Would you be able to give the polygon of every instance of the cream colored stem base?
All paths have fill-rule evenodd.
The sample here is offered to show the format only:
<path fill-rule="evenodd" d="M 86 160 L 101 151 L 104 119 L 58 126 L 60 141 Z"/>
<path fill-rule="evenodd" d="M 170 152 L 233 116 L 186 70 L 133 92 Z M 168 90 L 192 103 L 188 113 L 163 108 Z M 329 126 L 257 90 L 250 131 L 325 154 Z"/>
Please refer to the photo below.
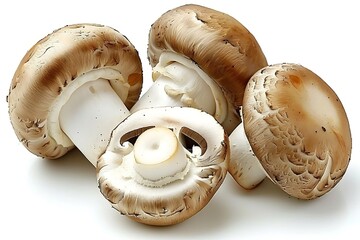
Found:
<path fill-rule="evenodd" d="M 241 186 L 246 189 L 253 189 L 263 181 L 266 176 L 266 174 L 263 168 L 254 154 L 246 136 L 243 124 L 240 124 L 231 134 L 229 137 L 230 143 L 230 158 L 229 171 L 237 183 Z"/>
<path fill-rule="evenodd" d="M 123 119 L 129 115 L 129 111 L 118 96 L 113 90 L 108 81 L 104 79 L 97 79 L 97 80 L 87 82 L 79 87 L 71 96 L 67 102 L 63 106 L 59 115 L 60 125 L 62 130 L 93 165 L 96 166 L 98 158 L 104 151 L 109 141 L 110 135 L 112 131 Z"/>

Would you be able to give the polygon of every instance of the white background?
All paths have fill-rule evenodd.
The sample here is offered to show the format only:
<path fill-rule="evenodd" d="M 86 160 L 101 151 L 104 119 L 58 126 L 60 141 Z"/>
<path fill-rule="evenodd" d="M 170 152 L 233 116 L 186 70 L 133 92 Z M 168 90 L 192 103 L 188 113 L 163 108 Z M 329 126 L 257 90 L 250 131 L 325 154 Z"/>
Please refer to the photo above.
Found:
<path fill-rule="evenodd" d="M 210 203 L 198 214 L 181 224 L 169 227 L 151 227 L 134 222 L 114 211 L 98 190 L 93 166 L 76 150 L 58 160 L 45 160 L 28 153 L 15 137 L 8 118 L 6 98 L 11 79 L 22 57 L 33 44 L 53 30 L 68 24 L 87 22 L 109 25 L 126 35 L 139 51 L 144 67 L 144 84 L 146 89 L 151 83 L 151 73 L 146 54 L 148 32 L 151 24 L 165 11 L 189 2 L 181 1 L 119 1 L 36 1 L 11 1 L 2 2 L 0 10 L 1 26 L 0 45 L 1 49 L 0 64 L 0 119 L 1 123 L 0 140 L 1 156 L 0 239 L 101 239 L 179 239 L 183 238 L 206 239 L 234 238 L 245 239 L 273 239 L 277 237 L 291 239 L 319 239 L 354 238 L 360 226 L 360 202 L 359 115 L 360 47 L 359 28 L 360 18 L 356 1 L 243 1 L 191 1 L 228 13 L 244 24 L 255 35 L 270 63 L 287 62 L 300 63 L 317 73 L 336 91 L 347 111 L 352 130 L 353 144 L 352 159 L 344 178 L 331 192 L 316 200 L 304 201 L 289 197 L 267 180 L 254 191 L 246 191 L 237 186 L 229 174 Z"/>

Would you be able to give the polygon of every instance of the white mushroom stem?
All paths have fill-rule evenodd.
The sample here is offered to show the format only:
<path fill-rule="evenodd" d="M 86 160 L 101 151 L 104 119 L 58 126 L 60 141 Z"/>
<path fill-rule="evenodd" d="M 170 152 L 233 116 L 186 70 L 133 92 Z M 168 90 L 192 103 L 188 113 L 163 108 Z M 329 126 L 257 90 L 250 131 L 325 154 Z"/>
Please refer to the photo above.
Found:
<path fill-rule="evenodd" d="M 89 161 L 95 166 L 98 158 L 105 150 L 110 138 L 111 132 L 123 119 L 129 115 L 129 111 L 128 110 L 119 97 L 113 90 L 108 80 L 100 79 L 86 82 L 77 88 L 71 95 L 67 101 L 62 107 L 59 115 L 60 125 L 61 129 L 78 149 L 82 152 Z"/>
<path fill-rule="evenodd" d="M 267 175 L 254 153 L 246 136 L 243 123 L 242 123 L 229 135 L 230 147 L 230 156 L 229 171 L 237 183 L 241 186 L 246 189 L 252 189 L 262 182 Z"/>
<path fill-rule="evenodd" d="M 130 111 L 135 112 L 141 109 L 164 106 L 185 106 L 200 109 L 212 115 L 221 123 L 223 122 L 227 115 L 227 101 L 221 90 L 213 80 L 196 65 L 193 61 L 178 54 L 169 52 L 165 52 L 160 56 L 159 63 L 153 68 L 153 78 L 155 82 L 153 84 L 149 89 L 132 108 Z"/>
<path fill-rule="evenodd" d="M 134 145 L 134 158 L 135 162 L 134 167 L 135 171 L 145 180 L 153 181 L 166 180 L 166 178 L 171 178 L 175 179 L 182 178 L 186 174 L 185 170 L 188 162 L 185 151 L 178 139 L 172 130 L 162 127 L 156 127 L 147 130 L 139 136 Z"/>

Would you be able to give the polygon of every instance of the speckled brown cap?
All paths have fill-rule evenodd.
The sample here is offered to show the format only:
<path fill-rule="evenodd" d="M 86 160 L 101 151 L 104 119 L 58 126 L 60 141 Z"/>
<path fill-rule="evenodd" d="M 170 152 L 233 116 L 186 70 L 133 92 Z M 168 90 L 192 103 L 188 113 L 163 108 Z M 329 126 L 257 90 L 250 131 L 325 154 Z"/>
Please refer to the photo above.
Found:
<path fill-rule="evenodd" d="M 310 199 L 318 197 L 329 191 L 340 181 L 346 170 L 350 160 L 352 141 L 348 118 L 340 100 L 334 91 L 316 74 L 304 67 L 294 64 L 276 64 L 261 69 L 251 78 L 245 91 L 243 111 L 245 133 L 254 152 L 270 179 L 290 195 L 303 199 Z"/>
<path fill-rule="evenodd" d="M 63 93 L 80 76 L 90 71 L 100 70 L 105 73 L 109 70 L 118 73 L 119 77 L 108 79 L 115 92 L 119 95 L 125 104 L 129 108 L 136 102 L 140 94 L 142 83 L 142 72 L 141 63 L 137 52 L 132 44 L 124 36 L 114 29 L 106 26 L 93 24 L 77 24 L 63 27 L 50 34 L 35 44 L 22 59 L 13 77 L 8 96 L 9 112 L 11 123 L 18 138 L 28 150 L 39 156 L 47 158 L 58 158 L 74 146 L 64 146 L 56 142 L 48 131 L 48 115 L 57 97 Z M 100 73 L 98 78 L 107 78 Z"/>
<path fill-rule="evenodd" d="M 195 5 L 184 5 L 169 11 L 162 15 L 152 26 L 149 35 L 148 57 L 152 66 L 156 65 L 162 52 L 167 51 L 175 52 L 183 55 L 192 60 L 210 77 L 218 83 L 230 103 L 237 107 L 242 104 L 243 93 L 247 82 L 254 73 L 261 68 L 267 65 L 266 59 L 258 43 L 254 37 L 242 24 L 232 17 L 226 14 L 206 7 Z"/>

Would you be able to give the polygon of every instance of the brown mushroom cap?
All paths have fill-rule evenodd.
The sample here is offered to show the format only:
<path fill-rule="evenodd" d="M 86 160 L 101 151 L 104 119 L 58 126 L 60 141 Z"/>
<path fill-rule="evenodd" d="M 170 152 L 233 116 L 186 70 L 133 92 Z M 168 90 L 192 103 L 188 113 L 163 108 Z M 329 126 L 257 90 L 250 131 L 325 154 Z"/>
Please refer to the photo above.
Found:
<path fill-rule="evenodd" d="M 200 211 L 210 200 L 222 183 L 226 175 L 229 157 L 229 147 L 228 138 L 222 126 L 210 115 L 195 108 L 177 107 L 159 107 L 140 110 L 132 114 L 115 128 L 106 151 L 99 159 L 97 166 L 99 187 L 105 198 L 109 200 L 113 207 L 123 214 L 138 222 L 153 225 L 169 225 L 182 222 Z M 191 148 L 193 150 L 185 150 L 187 167 L 180 177 L 174 175 L 154 181 L 142 177 L 134 170 L 133 145 L 139 135 L 148 128 L 161 127 L 171 129 L 178 139 L 183 139 L 185 145 L 189 139 L 188 146 L 184 145 L 184 149 Z M 160 171 L 158 166 L 153 165 L 151 171 Z M 194 142 L 199 147 L 197 152 L 192 147 Z"/>
<path fill-rule="evenodd" d="M 258 159 L 272 181 L 277 184 L 288 194 L 301 199 L 310 199 L 318 197 L 324 194 L 334 187 L 341 179 L 345 172 L 349 163 L 352 143 L 349 123 L 343 106 L 335 92 L 318 76 L 309 70 L 299 65 L 293 64 L 277 64 L 260 69 L 250 80 L 244 95 L 243 117 L 245 131 L 251 146 Z"/>
<path fill-rule="evenodd" d="M 218 83 L 230 103 L 237 107 L 242 104 L 243 95 L 246 84 L 252 75 L 261 68 L 267 65 L 266 59 L 259 45 L 254 37 L 242 24 L 232 17 L 221 12 L 201 6 L 195 5 L 184 5 L 169 11 L 162 15 L 152 26 L 149 35 L 148 57 L 152 66 L 156 65 L 162 52 L 167 51 L 179 53 L 195 62 L 207 75 Z"/>
<path fill-rule="evenodd" d="M 49 110 L 57 97 L 78 77 L 94 69 L 112 69 L 121 73 L 122 79 L 110 80 L 110 84 L 129 109 L 139 97 L 142 84 L 142 70 L 139 56 L 133 45 L 122 35 L 116 30 L 106 26 L 91 24 L 78 24 L 66 26 L 55 31 L 36 43 L 23 58 L 18 67 L 11 82 L 8 98 L 10 120 L 18 138 L 28 150 L 39 156 L 47 158 L 58 158 L 74 146 L 63 146 L 56 142 L 49 133 L 47 128 Z M 127 85 L 126 90 L 121 86 Z"/>

